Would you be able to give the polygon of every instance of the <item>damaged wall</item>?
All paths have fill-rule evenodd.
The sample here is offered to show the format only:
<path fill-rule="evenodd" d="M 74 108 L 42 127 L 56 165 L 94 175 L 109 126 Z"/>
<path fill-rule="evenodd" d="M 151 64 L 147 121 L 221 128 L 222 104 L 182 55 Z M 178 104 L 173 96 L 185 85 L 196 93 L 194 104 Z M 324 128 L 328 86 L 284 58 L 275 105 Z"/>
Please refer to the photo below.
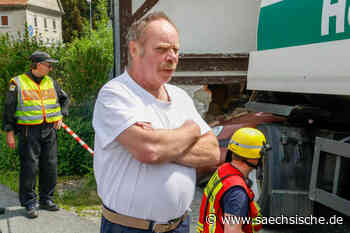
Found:
<path fill-rule="evenodd" d="M 181 0 L 172 1 L 170 0 L 161 0 L 149 11 L 164 11 L 177 26 L 180 32 L 181 46 L 181 53 L 194 53 L 198 54 L 209 53 L 246 53 L 256 49 L 256 40 L 257 22 L 259 1 L 255 0 L 222 0 L 218 1 L 214 0 L 199 0 L 195 1 Z M 144 0 L 132 0 L 133 14 L 144 2 Z"/>

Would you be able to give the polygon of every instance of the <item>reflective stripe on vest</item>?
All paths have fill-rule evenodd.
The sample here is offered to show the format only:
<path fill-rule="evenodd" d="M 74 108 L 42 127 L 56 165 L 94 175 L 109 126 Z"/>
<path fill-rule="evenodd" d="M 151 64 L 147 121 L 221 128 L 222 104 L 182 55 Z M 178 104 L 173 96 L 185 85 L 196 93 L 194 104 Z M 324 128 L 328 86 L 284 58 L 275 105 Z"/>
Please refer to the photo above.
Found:
<path fill-rule="evenodd" d="M 41 124 L 44 120 L 49 123 L 51 123 L 62 119 L 61 109 L 58 100 L 53 81 L 49 76 L 46 76 L 41 80 L 40 85 L 36 83 L 29 77 L 25 74 L 23 74 L 14 78 L 9 82 L 13 82 L 16 84 L 18 91 L 18 102 L 16 112 L 17 124 L 26 125 L 34 125 Z"/>
<path fill-rule="evenodd" d="M 243 188 L 246 192 L 249 198 L 249 207 L 248 216 L 251 219 L 250 224 L 243 224 L 242 228 L 243 232 L 257 232 L 262 228 L 261 221 L 257 221 L 257 217 L 261 217 L 260 209 L 257 205 L 257 203 L 253 201 L 254 195 L 252 191 L 246 184 L 243 178 L 241 173 L 228 162 L 217 169 L 211 178 L 204 190 L 202 201 L 200 209 L 200 214 L 199 219 L 197 225 L 197 232 L 202 233 L 224 233 L 224 223 L 221 221 L 224 214 L 220 205 L 220 201 L 224 193 L 230 188 L 235 186 L 239 186 Z"/>

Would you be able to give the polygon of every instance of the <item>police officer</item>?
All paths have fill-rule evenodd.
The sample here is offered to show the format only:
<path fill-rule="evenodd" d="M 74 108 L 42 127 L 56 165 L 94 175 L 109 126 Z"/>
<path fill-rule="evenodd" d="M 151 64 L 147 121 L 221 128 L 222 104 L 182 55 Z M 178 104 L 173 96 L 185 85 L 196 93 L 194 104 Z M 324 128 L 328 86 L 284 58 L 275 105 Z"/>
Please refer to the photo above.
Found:
<path fill-rule="evenodd" d="M 252 128 L 241 128 L 234 133 L 228 146 L 228 151 L 227 156 L 232 158 L 232 162 L 221 165 L 213 175 L 205 188 L 200 209 L 200 214 L 196 232 L 203 233 L 213 232 L 218 233 L 239 233 L 243 232 L 247 233 L 259 231 L 262 227 L 257 218 L 261 215 L 258 209 L 260 209 L 254 201 L 254 194 L 251 189 L 252 181 L 248 179 L 248 174 L 259 166 L 263 155 L 268 147 L 265 137 L 259 130 Z"/>
<path fill-rule="evenodd" d="M 60 209 L 52 200 L 56 184 L 57 170 L 57 141 L 56 130 L 61 127 L 62 117 L 68 115 L 68 110 L 69 100 L 67 94 L 63 91 L 55 80 L 47 75 L 52 69 L 52 63 L 57 63 L 58 61 L 53 59 L 45 52 L 37 51 L 32 54 L 30 58 L 32 62 L 31 70 L 15 77 L 10 80 L 5 106 L 3 120 L 3 129 L 7 134 L 6 141 L 8 146 L 12 149 L 16 148 L 15 134 L 18 134 L 18 150 L 20 158 L 20 174 L 19 197 L 21 205 L 25 207 L 28 218 L 35 218 L 38 216 L 37 205 L 37 196 L 35 191 L 36 183 L 36 174 L 39 169 L 39 203 L 40 208 L 52 211 L 56 211 Z"/>

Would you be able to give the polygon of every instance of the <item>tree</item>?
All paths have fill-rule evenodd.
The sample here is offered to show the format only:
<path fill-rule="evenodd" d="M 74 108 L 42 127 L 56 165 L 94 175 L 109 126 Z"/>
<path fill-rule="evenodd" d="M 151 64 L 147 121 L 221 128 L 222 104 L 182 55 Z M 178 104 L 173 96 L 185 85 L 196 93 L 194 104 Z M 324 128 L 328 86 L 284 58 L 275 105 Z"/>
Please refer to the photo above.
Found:
<path fill-rule="evenodd" d="M 70 42 L 76 37 L 81 38 L 83 35 L 83 25 L 89 24 L 90 10 L 89 5 L 86 0 L 61 0 L 62 5 L 66 15 L 63 15 L 62 23 L 63 33 L 63 42 Z M 96 21 L 99 17 L 100 13 L 96 9 L 101 0 L 91 0 L 92 22 L 92 27 L 96 29 Z"/>

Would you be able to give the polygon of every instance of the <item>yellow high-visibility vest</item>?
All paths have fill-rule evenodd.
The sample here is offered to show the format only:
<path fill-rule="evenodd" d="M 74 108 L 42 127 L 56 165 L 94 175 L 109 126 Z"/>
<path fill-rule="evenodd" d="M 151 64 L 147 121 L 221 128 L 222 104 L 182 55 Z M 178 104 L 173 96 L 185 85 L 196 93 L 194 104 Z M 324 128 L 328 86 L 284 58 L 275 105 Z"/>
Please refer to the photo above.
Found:
<path fill-rule="evenodd" d="M 58 100 L 53 81 L 49 76 L 44 76 L 40 83 L 40 85 L 35 82 L 29 77 L 25 73 L 10 80 L 10 84 L 12 82 L 16 84 L 18 91 L 18 100 L 17 107 L 15 115 L 17 118 L 17 124 L 24 125 L 36 125 L 40 124 L 44 122 L 44 120 L 49 123 L 55 122 L 62 119 L 61 109 Z"/>

